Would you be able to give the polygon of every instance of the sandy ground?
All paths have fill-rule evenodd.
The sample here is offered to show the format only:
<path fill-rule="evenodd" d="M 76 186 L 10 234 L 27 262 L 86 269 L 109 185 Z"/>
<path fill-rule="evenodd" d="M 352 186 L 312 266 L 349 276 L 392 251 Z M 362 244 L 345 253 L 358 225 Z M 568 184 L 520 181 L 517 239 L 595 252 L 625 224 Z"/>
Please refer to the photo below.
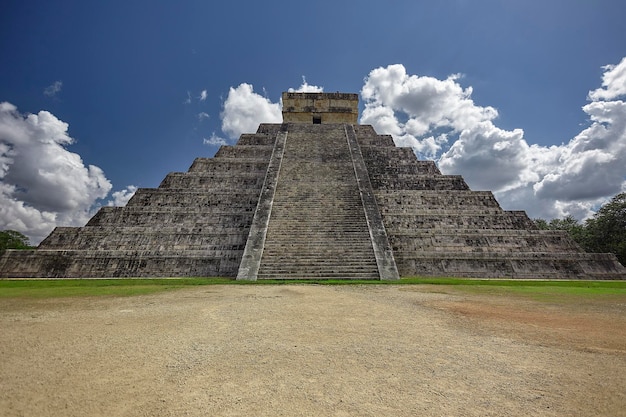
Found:
<path fill-rule="evenodd" d="M 626 416 L 626 300 L 623 296 L 582 303 L 535 302 L 523 297 L 467 294 L 454 289 L 431 286 L 335 286 L 293 285 L 285 286 L 209 286 L 189 288 L 149 296 L 84 298 L 44 300 L 0 300 L 0 415 L 7 416 L 537 416 Z"/>

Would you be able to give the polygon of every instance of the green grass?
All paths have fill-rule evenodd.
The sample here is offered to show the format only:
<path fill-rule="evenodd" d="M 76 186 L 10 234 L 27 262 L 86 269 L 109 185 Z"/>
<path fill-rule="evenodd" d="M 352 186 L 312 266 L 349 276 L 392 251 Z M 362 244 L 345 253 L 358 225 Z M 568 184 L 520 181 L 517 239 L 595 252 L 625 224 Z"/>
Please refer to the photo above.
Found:
<path fill-rule="evenodd" d="M 441 284 L 445 285 L 445 290 L 459 291 L 470 294 L 501 296 L 518 296 L 541 302 L 558 303 L 579 303 L 585 301 L 608 301 L 617 298 L 621 300 L 626 299 L 626 281 L 597 281 L 575 280 L 494 280 L 467 280 L 452 278 L 433 283 L 431 279 L 424 282 L 432 285 Z"/>
<path fill-rule="evenodd" d="M 574 300 L 584 298 L 598 298 L 614 296 L 621 296 L 626 297 L 626 288 L 612 287 L 582 286 L 574 286 L 570 287 L 564 286 L 529 286 L 507 287 L 482 287 L 482 293 L 489 294 L 514 294 L 531 298 L 538 301 L 551 301 L 549 302 Z"/>
<path fill-rule="evenodd" d="M 149 294 L 192 286 L 203 285 L 280 285 L 288 284 L 311 285 L 422 285 L 450 287 L 463 291 L 475 293 L 513 293 L 530 296 L 534 298 L 553 297 L 561 295 L 582 296 L 607 295 L 626 295 L 626 281 L 542 281 L 469 279 L 449 278 L 434 278 L 412 277 L 394 281 L 358 280 L 265 280 L 253 282 L 236 280 L 227 278 L 178 278 L 156 279 L 50 279 L 28 280 L 0 280 L 0 298 L 45 298 L 87 296 L 129 296 Z"/>
<path fill-rule="evenodd" d="M 52 279 L 30 280 L 0 280 L 0 298 L 17 298 L 21 297 L 34 298 L 48 298 L 82 296 L 129 296 L 149 294 L 196 285 L 226 284 L 233 281 L 225 278 L 182 278 L 180 279 Z"/>
<path fill-rule="evenodd" d="M 430 279 L 417 279 L 425 284 L 436 285 L 442 285 L 449 289 L 472 294 L 497 295 L 516 295 L 543 302 L 579 302 L 585 299 L 606 300 L 615 298 L 626 299 L 626 281 L 598 281 L 576 280 L 486 280 L 466 280 L 454 278 L 446 279 L 436 282 Z"/>

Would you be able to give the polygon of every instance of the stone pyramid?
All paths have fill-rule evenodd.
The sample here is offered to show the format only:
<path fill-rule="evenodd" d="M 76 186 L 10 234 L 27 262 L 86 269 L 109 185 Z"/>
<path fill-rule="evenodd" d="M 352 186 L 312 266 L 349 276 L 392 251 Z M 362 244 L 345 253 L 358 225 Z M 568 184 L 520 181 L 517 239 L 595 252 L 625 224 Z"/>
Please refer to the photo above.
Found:
<path fill-rule="evenodd" d="M 261 124 L 255 134 L 243 134 L 235 146 L 222 146 L 213 158 L 197 158 L 186 173 L 169 173 L 156 189 L 139 189 L 125 207 L 104 207 L 82 228 L 57 227 L 35 250 L 7 251 L 0 261 L 0 277 L 132 277 L 223 276 L 246 280 L 269 279 L 396 279 L 400 276 L 443 276 L 504 278 L 607 279 L 626 278 L 626 271 L 612 254 L 586 254 L 563 232 L 538 230 L 523 211 L 503 211 L 490 191 L 471 191 L 461 176 L 442 175 L 433 161 L 418 161 L 411 149 L 396 147 L 390 135 L 378 135 L 371 126 L 358 125 L 358 95 L 338 93 L 283 93 L 283 124 Z"/>

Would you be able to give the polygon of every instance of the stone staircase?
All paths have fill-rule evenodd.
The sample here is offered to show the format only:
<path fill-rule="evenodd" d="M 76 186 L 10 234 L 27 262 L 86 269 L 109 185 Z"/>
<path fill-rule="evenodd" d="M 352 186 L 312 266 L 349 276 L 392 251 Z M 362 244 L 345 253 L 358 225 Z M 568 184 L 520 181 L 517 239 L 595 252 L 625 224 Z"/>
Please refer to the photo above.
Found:
<path fill-rule="evenodd" d="M 281 165 L 278 184 L 274 195 L 267 233 L 257 279 L 380 279 L 371 239 L 358 187 L 344 125 L 339 124 L 321 125 L 290 124 Z"/>

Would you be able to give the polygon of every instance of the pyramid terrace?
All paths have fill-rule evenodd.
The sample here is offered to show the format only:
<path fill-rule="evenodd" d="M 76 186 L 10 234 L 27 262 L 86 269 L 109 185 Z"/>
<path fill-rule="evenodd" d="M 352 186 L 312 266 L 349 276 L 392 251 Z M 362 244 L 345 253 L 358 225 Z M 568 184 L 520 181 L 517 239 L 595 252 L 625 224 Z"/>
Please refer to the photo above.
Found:
<path fill-rule="evenodd" d="M 0 277 L 231 277 L 243 280 L 282 279 L 355 279 L 392 280 L 407 276 L 569 279 L 625 279 L 626 271 L 613 255 L 585 253 L 564 232 L 539 230 L 523 211 L 503 211 L 491 192 L 471 190 L 460 175 L 442 175 L 433 161 L 419 161 L 411 149 L 395 147 L 391 136 L 378 134 L 370 125 L 358 125 L 358 95 L 341 93 L 283 93 L 283 124 L 260 124 L 256 133 L 242 134 L 235 146 L 222 146 L 213 158 L 197 158 L 186 172 L 170 172 L 157 188 L 139 189 L 125 207 L 103 207 L 84 227 L 58 227 L 34 250 L 7 251 L 0 260 Z"/>

